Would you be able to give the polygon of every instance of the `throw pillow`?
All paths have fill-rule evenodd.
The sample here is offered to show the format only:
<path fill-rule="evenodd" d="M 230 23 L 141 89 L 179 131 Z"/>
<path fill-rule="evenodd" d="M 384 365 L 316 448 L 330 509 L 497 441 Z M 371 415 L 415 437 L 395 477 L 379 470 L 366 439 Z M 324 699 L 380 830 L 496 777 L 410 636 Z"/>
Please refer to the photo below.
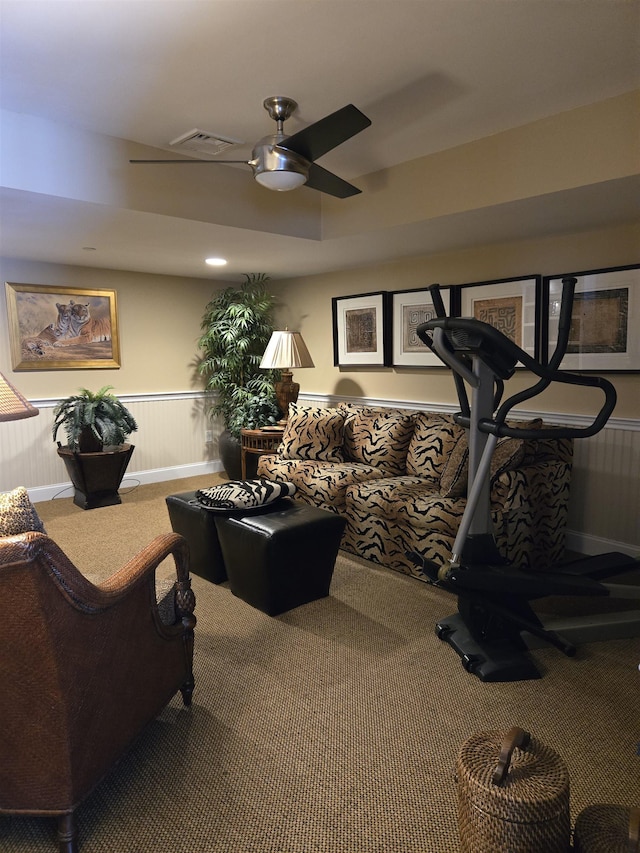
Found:
<path fill-rule="evenodd" d="M 467 495 L 468 465 L 469 457 L 466 431 L 460 438 L 446 463 L 441 476 L 440 485 L 440 495 L 447 497 L 461 497 Z M 525 458 L 526 440 L 513 437 L 503 437 L 498 440 L 492 457 L 491 468 L 491 483 L 505 471 L 514 469 L 521 465 Z M 541 429 L 543 421 L 539 418 L 528 422 L 507 421 L 509 426 L 531 429 Z"/>
<path fill-rule="evenodd" d="M 405 473 L 407 450 L 413 433 L 414 421 L 413 416 L 393 411 L 382 411 L 358 412 L 349 424 L 350 440 L 349 458 L 353 461 L 383 467 L 389 476 L 399 475 Z"/>
<path fill-rule="evenodd" d="M 440 482 L 440 494 L 444 497 L 461 497 L 466 496 L 468 475 L 468 445 L 466 432 L 463 431 L 451 452 L 442 472 Z"/>
<path fill-rule="evenodd" d="M 249 509 L 269 504 L 283 497 L 292 496 L 296 490 L 295 484 L 288 482 L 275 482 L 260 478 L 255 480 L 239 481 L 232 481 L 210 488 L 199 489 L 196 493 L 196 500 L 203 508 L 214 511 L 225 512 L 242 509 Z"/>
<path fill-rule="evenodd" d="M 298 404 L 290 404 L 289 414 L 282 441 L 278 451 L 281 459 L 343 462 L 344 418 L 341 413 L 334 409 L 309 406 Z"/>
<path fill-rule="evenodd" d="M 45 528 L 32 503 L 25 487 L 19 487 L 10 492 L 0 495 L 0 536 L 18 535 L 30 531 L 45 533 Z"/>
<path fill-rule="evenodd" d="M 414 432 L 410 442 L 407 456 L 406 467 L 407 474 L 432 480 L 439 484 L 443 469 L 452 451 L 463 432 L 463 428 L 454 423 L 451 416 L 421 412 L 416 416 Z"/>

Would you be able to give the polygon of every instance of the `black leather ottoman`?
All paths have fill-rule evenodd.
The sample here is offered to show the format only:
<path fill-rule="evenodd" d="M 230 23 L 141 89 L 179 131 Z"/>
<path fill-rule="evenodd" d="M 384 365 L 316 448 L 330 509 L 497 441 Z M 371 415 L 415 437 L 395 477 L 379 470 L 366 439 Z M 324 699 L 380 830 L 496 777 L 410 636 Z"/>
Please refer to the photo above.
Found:
<path fill-rule="evenodd" d="M 263 508 L 261 513 L 229 516 L 216 515 L 218 533 L 231 591 L 247 603 L 272 616 L 328 595 L 336 558 L 346 521 L 336 514 L 285 498 Z"/>
<path fill-rule="evenodd" d="M 199 506 L 195 500 L 196 490 L 167 496 L 166 502 L 173 531 L 184 536 L 189 545 L 190 557 L 190 571 L 214 583 L 221 583 L 227 580 L 227 575 L 216 529 L 215 514 Z"/>

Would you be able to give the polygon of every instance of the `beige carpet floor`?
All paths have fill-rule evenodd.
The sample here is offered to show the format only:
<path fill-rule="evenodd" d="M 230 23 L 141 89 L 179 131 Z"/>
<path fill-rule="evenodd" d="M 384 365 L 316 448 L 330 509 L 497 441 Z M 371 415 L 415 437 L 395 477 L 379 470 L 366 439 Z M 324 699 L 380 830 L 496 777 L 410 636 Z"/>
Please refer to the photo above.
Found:
<path fill-rule="evenodd" d="M 640 801 L 639 715 L 640 647 L 636 639 L 586 645 L 573 660 L 548 647 L 532 653 L 545 673 L 541 680 L 506 684 L 484 684 L 464 672 L 456 655 L 433 634 L 435 621 L 456 609 L 453 598 L 424 584 L 340 552 L 329 596 L 272 619 L 233 596 L 226 584 L 215 586 L 195 576 L 193 584 L 196 593 L 195 688 L 193 707 L 185 710 L 177 696 L 77 812 L 83 853 L 383 853 L 449 853 L 458 849 L 454 764 L 459 747 L 472 733 L 521 725 L 563 756 L 570 771 L 572 815 L 591 803 L 612 802 L 630 806 Z M 207 477 L 123 490 L 123 505 L 82 512 L 67 499 L 36 505 L 50 533 L 84 572 L 117 568 L 155 534 L 170 529 L 163 497 L 216 480 Z M 35 818 L 0 817 L 0 849 L 9 853 L 55 851 L 55 821 Z"/>

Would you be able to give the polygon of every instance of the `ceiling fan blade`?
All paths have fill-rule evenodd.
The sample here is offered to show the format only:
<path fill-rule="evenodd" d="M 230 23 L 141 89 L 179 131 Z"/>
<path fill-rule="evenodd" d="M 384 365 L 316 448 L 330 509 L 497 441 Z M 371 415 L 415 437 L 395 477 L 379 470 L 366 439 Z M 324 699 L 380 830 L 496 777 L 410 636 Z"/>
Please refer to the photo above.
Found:
<path fill-rule="evenodd" d="M 212 160 L 190 159 L 159 159 L 155 160 L 135 159 L 131 159 L 128 161 L 132 164 L 200 164 L 243 164 L 247 165 L 250 163 L 246 160 Z"/>
<path fill-rule="evenodd" d="M 277 143 L 282 147 L 300 154 L 308 160 L 313 161 L 371 125 L 371 120 L 353 105 L 350 104 Z"/>
<path fill-rule="evenodd" d="M 305 185 L 311 188 L 339 198 L 346 198 L 361 193 L 361 190 L 315 163 L 311 163 L 309 171 L 309 176 Z"/>

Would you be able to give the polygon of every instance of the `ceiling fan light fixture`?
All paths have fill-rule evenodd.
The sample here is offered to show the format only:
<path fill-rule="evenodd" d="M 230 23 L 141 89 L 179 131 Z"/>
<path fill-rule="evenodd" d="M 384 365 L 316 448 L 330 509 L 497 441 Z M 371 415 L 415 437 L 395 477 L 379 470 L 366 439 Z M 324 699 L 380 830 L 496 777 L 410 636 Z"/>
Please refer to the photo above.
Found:
<path fill-rule="evenodd" d="M 290 191 L 303 185 L 308 180 L 310 165 L 309 161 L 300 155 L 278 145 L 282 135 L 278 135 L 270 137 L 266 137 L 257 144 L 252 153 L 252 159 L 249 163 L 253 170 L 256 181 L 266 188 L 277 191 Z"/>
<path fill-rule="evenodd" d="M 268 171 L 257 173 L 255 176 L 256 181 L 266 188 L 276 191 L 288 191 L 293 190 L 303 185 L 307 179 L 305 175 L 297 172 L 281 170 L 279 171 Z"/>

